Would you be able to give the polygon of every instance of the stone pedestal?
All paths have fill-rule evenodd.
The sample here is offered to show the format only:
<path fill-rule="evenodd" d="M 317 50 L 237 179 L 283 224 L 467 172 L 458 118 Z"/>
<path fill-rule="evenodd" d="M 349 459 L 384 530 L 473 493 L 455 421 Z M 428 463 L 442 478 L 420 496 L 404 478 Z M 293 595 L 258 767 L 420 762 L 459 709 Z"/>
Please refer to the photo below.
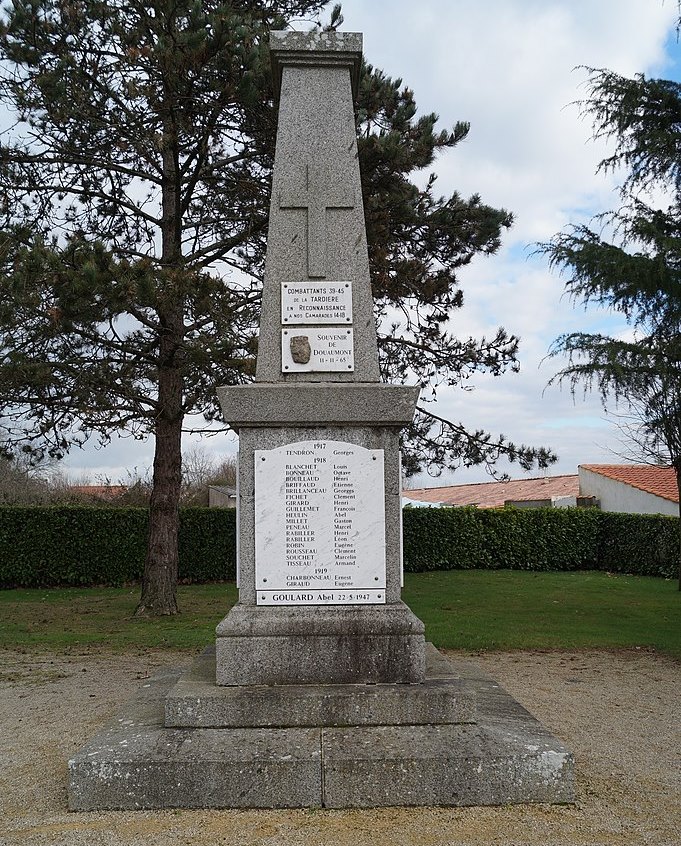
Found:
<path fill-rule="evenodd" d="M 381 607 L 325 608 L 323 614 L 316 608 L 235 606 L 217 628 L 216 650 L 217 664 L 216 680 L 218 685 L 261 685 L 387 683 L 417 684 L 424 681 L 424 625 L 405 604 L 399 603 Z"/>
<path fill-rule="evenodd" d="M 476 700 L 473 686 L 456 674 L 451 666 L 435 660 L 436 654 L 431 647 L 426 668 L 419 668 L 423 681 L 418 684 L 347 683 L 335 684 L 311 684 L 307 683 L 262 685 L 246 683 L 228 687 L 215 685 L 216 664 L 214 650 L 206 650 L 179 679 L 166 696 L 164 724 L 168 728 L 218 728 L 335 727 L 401 725 L 438 725 L 471 724 L 476 721 Z"/>
<path fill-rule="evenodd" d="M 377 384 L 258 384 L 219 389 L 224 415 L 239 429 L 239 602 L 216 629 L 217 683 L 221 685 L 252 684 L 335 684 L 356 682 L 417 683 L 424 680 L 424 626 L 400 600 L 402 555 L 399 444 L 399 429 L 411 420 L 418 389 Z M 312 442 L 343 443 L 383 452 L 383 483 L 384 545 L 380 551 L 385 558 L 385 598 L 378 605 L 275 607 L 259 605 L 256 575 L 256 516 L 255 463 L 256 451 Z"/>

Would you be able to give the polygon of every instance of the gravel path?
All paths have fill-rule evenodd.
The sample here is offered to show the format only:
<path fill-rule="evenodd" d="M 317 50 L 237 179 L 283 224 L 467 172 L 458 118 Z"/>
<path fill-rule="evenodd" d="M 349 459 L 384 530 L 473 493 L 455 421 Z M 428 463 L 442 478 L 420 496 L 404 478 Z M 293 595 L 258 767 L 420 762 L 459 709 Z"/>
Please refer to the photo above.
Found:
<path fill-rule="evenodd" d="M 368 844 L 442 846 L 449 844 L 528 846 L 606 846 L 677 846 L 681 841 L 681 663 L 643 651 L 592 653 L 507 653 L 473 656 L 482 666 L 574 751 L 577 763 L 578 801 L 571 807 L 529 806 L 455 809 L 435 808 L 396 808 L 365 811 L 212 811 L 69 813 L 66 809 L 66 762 L 139 686 L 142 680 L 162 666 L 187 663 L 187 656 L 173 653 L 42 655 L 0 652 L 0 844 L 67 846 L 150 846 L 238 844 L 242 846 L 294 846 L 298 844 L 361 846 Z"/>

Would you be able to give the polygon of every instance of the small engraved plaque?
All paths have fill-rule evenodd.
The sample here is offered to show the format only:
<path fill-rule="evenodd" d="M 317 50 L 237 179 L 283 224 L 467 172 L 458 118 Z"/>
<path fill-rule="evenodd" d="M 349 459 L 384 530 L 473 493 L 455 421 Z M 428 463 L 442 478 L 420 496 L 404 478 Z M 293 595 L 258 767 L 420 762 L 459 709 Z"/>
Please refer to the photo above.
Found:
<path fill-rule="evenodd" d="M 282 323 L 288 325 L 315 324 L 335 324 L 339 325 L 352 323 L 352 286 L 350 282 L 306 282 L 304 283 L 283 283 L 282 288 Z"/>
<path fill-rule="evenodd" d="M 296 329 L 282 329 L 282 372 L 354 372 L 353 330 L 349 328 L 337 327 L 326 329 L 310 329 L 306 328 Z M 307 362 L 301 360 L 307 356 L 301 356 L 298 351 L 305 345 L 304 337 L 311 348 Z"/>
<path fill-rule="evenodd" d="M 335 441 L 308 441 L 290 444 L 271 450 L 258 450 L 255 454 L 255 560 L 257 605 L 320 605 L 385 604 L 385 576 L 384 450 L 370 450 L 351 443 Z"/>

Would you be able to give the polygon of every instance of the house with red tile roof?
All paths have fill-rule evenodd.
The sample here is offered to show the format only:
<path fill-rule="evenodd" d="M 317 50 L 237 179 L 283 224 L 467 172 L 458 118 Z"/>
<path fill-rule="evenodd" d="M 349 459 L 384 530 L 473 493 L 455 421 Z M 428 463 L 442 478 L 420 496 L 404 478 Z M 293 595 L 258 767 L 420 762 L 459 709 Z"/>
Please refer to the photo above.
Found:
<path fill-rule="evenodd" d="M 641 465 L 625 465 L 586 464 L 578 466 L 579 484 L 581 494 L 593 496 L 599 501 L 602 510 L 607 511 L 631 513 L 679 515 L 679 495 L 675 472 L 672 467 Z"/>
<path fill-rule="evenodd" d="M 424 488 L 403 491 L 403 505 L 423 506 L 434 505 L 462 507 L 471 506 L 482 508 L 500 508 L 507 504 L 519 507 L 557 507 L 576 506 L 579 493 L 579 476 L 575 475 L 567 475 L 451 486 Z"/>
<path fill-rule="evenodd" d="M 642 465 L 579 465 L 578 474 L 450 486 L 431 487 L 403 491 L 403 505 L 434 507 L 440 506 L 494 508 L 510 505 L 517 507 L 562 507 L 596 505 L 603 510 L 619 512 L 679 515 L 679 495 L 673 468 Z"/>

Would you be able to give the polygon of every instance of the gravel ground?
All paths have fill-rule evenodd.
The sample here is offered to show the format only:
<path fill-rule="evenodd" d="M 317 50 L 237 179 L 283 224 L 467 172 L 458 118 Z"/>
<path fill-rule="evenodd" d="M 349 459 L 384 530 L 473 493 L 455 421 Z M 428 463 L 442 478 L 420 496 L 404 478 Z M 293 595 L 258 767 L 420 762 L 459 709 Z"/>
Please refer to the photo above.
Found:
<path fill-rule="evenodd" d="M 578 799 L 575 807 L 511 806 L 496 808 L 400 808 L 354 811 L 193 811 L 70 813 L 66 810 L 66 760 L 109 719 L 147 677 L 162 666 L 187 663 L 187 656 L 171 653 L 42 655 L 0 652 L 0 844 L 113 846 L 190 844 L 197 846 L 237 843 L 241 846 L 320 844 L 327 846 L 361 846 L 368 844 L 443 846 L 447 844 L 564 846 L 605 844 L 675 846 L 681 842 L 681 721 L 678 714 L 681 685 L 681 663 L 643 651 L 608 653 L 591 651 L 575 653 L 500 653 L 472 657 L 574 751 L 577 764 Z"/>

